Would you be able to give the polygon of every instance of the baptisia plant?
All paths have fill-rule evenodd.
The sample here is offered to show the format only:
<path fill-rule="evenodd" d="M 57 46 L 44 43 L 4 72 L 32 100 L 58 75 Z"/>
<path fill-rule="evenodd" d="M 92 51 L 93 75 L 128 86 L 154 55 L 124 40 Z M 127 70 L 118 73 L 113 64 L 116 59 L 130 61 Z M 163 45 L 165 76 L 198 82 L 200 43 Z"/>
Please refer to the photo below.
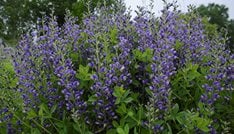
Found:
<path fill-rule="evenodd" d="M 177 11 L 175 3 L 165 5 L 160 17 L 156 17 L 150 12 L 140 7 L 133 19 L 129 12 L 126 12 L 125 7 L 121 5 L 117 7 L 118 11 L 110 9 L 113 7 L 100 9 L 92 14 L 88 14 L 81 24 L 77 25 L 77 19 L 71 16 L 68 11 L 65 19 L 66 23 L 60 28 L 56 21 L 56 17 L 46 17 L 41 20 L 36 29 L 29 34 L 23 35 L 13 59 L 14 68 L 18 81 L 16 92 L 20 94 L 23 102 L 17 114 L 12 111 L 12 119 L 17 118 L 21 123 L 20 127 L 23 132 L 42 133 L 115 133 L 123 134 L 132 133 L 217 133 L 230 127 L 231 121 L 219 116 L 223 111 L 218 110 L 217 104 L 231 106 L 233 85 L 233 55 L 225 47 L 225 38 L 219 37 L 208 38 L 201 20 L 192 9 L 186 14 Z M 11 130 L 17 131 L 12 125 Z"/>

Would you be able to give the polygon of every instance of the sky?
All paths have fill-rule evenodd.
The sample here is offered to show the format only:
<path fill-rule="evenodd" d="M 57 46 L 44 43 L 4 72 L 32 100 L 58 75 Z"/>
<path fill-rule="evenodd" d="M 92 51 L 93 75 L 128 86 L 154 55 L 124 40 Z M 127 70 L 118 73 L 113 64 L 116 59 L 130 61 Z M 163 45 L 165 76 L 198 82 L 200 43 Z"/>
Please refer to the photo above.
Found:
<path fill-rule="evenodd" d="M 198 6 L 202 4 L 207 5 L 210 3 L 222 4 L 229 8 L 229 17 L 230 19 L 234 19 L 234 0 L 177 0 L 178 6 L 179 4 L 179 9 L 186 13 L 187 9 L 187 6 L 190 4 L 194 4 L 192 5 Z M 149 1 L 151 0 L 124 0 L 127 6 L 127 7 L 131 7 L 132 11 L 136 10 L 138 5 L 142 6 L 146 6 L 149 5 Z M 162 0 L 154 0 L 154 10 L 157 16 L 158 14 L 159 16 L 161 10 L 163 6 L 163 4 Z M 133 16 L 135 15 L 134 11 L 132 14 Z M 166 0 L 169 1 L 174 1 L 172 0 Z"/>

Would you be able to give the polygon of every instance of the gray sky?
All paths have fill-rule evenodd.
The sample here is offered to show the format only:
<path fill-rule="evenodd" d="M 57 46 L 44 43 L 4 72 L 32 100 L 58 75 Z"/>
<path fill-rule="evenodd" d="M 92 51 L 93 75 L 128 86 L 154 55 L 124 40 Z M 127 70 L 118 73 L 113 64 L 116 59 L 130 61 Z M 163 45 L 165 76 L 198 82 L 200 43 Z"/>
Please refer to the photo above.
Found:
<path fill-rule="evenodd" d="M 192 5 L 199 6 L 201 4 L 208 5 L 208 3 L 213 3 L 222 4 L 229 8 L 229 17 L 230 19 L 234 19 L 234 0 L 177 0 L 180 7 L 178 8 L 184 12 L 187 11 L 187 6 L 190 4 L 194 4 Z M 150 0 L 124 0 L 128 8 L 130 6 L 133 11 L 137 9 L 137 5 L 143 6 L 147 6 L 148 5 Z M 154 10 L 156 14 L 159 14 L 161 9 L 162 9 L 163 5 L 162 0 L 154 0 Z M 172 0 L 166 0 L 169 1 L 174 1 Z M 131 14 L 135 15 L 134 13 Z"/>

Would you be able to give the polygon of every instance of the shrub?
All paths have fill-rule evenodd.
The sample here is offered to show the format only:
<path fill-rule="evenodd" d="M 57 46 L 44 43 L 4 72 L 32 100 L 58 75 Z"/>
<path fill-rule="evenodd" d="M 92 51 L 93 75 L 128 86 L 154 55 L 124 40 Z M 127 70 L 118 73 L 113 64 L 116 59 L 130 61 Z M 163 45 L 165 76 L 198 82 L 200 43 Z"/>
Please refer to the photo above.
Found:
<path fill-rule="evenodd" d="M 13 65 L 12 66 L 12 61 L 9 56 L 14 53 L 13 49 L 2 46 L 0 46 L 0 103 L 1 101 L 0 110 L 0 133 L 13 133 L 12 128 L 16 128 L 15 129 L 20 131 L 20 126 L 19 128 L 17 124 L 20 124 L 20 121 L 14 118 L 13 120 L 13 114 L 14 112 L 17 116 L 17 111 L 19 110 L 21 102 L 20 95 L 17 91 L 16 93 L 16 88 L 18 79 L 16 78 Z"/>
<path fill-rule="evenodd" d="M 68 14 L 66 18 L 66 22 L 63 27 L 59 27 L 54 17 L 42 19 L 38 28 L 29 35 L 24 35 L 17 48 L 17 53 L 14 57 L 14 68 L 18 80 L 17 91 L 22 97 L 22 110 L 17 113 L 12 111 L 13 118 L 20 119 L 23 132 L 40 133 L 115 133 L 123 134 L 132 133 L 193 133 L 230 131 L 232 120 L 219 116 L 228 111 L 219 106 L 232 106 L 233 82 L 233 56 L 225 47 L 225 39 L 221 37 L 209 38 L 205 33 L 201 18 L 192 12 L 186 16 L 175 10 L 173 4 L 167 4 L 163 10 L 161 17 L 157 18 L 141 7 L 133 20 L 123 7 L 116 13 L 109 13 L 107 8 L 99 10 L 85 18 L 80 26 L 76 24 L 77 20 Z M 14 127 L 12 130 L 18 131 Z"/>

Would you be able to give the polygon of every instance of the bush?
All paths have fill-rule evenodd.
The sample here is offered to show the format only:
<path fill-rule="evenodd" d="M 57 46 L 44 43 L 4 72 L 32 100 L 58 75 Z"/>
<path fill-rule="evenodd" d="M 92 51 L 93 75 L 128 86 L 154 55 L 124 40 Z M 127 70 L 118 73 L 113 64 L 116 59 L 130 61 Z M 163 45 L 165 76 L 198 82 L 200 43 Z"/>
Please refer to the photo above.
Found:
<path fill-rule="evenodd" d="M 225 47 L 225 39 L 216 34 L 217 38 L 208 38 L 201 19 L 191 11 L 189 15 L 184 15 L 174 9 L 173 4 L 168 4 L 162 11 L 161 17 L 157 18 L 142 8 L 137 12 L 137 16 L 132 20 L 130 16 L 122 6 L 117 13 L 109 13 L 107 8 L 99 10 L 85 18 L 80 26 L 76 24 L 76 19 L 67 14 L 66 21 L 63 27 L 59 27 L 54 17 L 41 20 L 41 25 L 29 35 L 24 35 L 17 48 L 17 52 L 14 58 L 14 68 L 18 80 L 17 91 L 22 97 L 22 105 L 18 105 L 19 111 L 9 110 L 12 115 L 11 119 L 20 121 L 20 126 L 11 127 L 11 131 L 17 132 L 17 128 L 21 128 L 23 132 L 40 133 L 117 133 L 121 134 L 134 133 L 199 133 L 232 131 L 233 118 L 226 119 L 222 114 L 226 112 L 233 113 L 219 107 L 223 106 L 232 107 L 234 57 Z"/>
<path fill-rule="evenodd" d="M 18 80 L 15 75 L 14 68 L 12 64 L 12 62 L 9 56 L 10 56 L 10 52 L 12 55 L 14 52 L 12 48 L 8 48 L 1 46 L 0 47 L 0 103 L 1 101 L 0 110 L 0 133 L 9 133 L 12 131 L 10 130 L 13 126 L 16 130 L 19 127 L 15 126 L 20 121 L 13 119 L 13 113 L 16 114 L 20 107 L 21 103 L 20 94 L 17 92 L 16 91 L 17 82 Z"/>

